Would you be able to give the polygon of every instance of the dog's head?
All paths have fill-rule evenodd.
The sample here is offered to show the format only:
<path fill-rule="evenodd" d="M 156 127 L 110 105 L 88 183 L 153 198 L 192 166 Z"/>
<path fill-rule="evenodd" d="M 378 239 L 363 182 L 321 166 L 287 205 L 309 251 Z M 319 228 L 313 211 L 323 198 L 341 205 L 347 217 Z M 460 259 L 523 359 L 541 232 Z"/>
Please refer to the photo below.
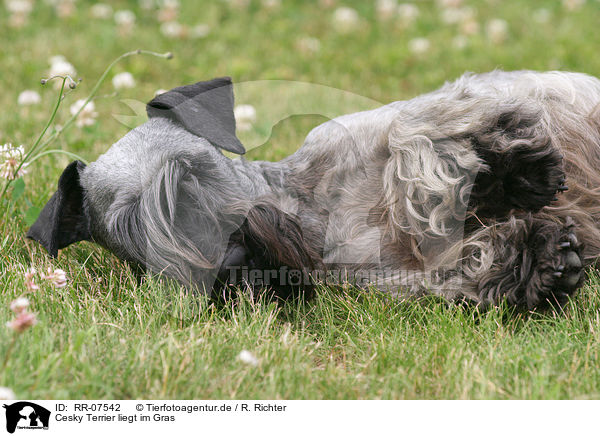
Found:
<path fill-rule="evenodd" d="M 51 256 L 57 256 L 58 250 L 79 241 L 92 239 L 120 254 L 110 230 L 113 211 L 127 207 L 128 203 L 147 187 L 160 169 L 170 162 L 184 160 L 193 164 L 199 159 L 221 165 L 224 158 L 219 148 L 242 155 L 246 151 L 235 135 L 235 119 L 233 113 L 233 93 L 231 79 L 219 78 L 210 81 L 179 87 L 158 96 L 147 104 L 148 121 L 127 134 L 95 162 L 87 166 L 79 161 L 74 161 L 66 167 L 58 182 L 58 189 L 45 206 L 26 236 L 41 243 Z"/>

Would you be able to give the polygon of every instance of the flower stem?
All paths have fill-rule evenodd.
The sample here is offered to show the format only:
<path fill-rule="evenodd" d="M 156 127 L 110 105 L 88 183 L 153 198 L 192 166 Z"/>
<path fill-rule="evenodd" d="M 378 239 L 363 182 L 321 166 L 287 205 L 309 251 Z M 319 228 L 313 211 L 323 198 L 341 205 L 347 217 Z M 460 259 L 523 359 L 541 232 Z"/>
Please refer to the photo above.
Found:
<path fill-rule="evenodd" d="M 4 358 L 2 366 L 0 367 L 0 371 L 2 371 L 3 372 L 6 367 L 7 364 L 17 339 L 18 335 L 19 334 L 13 334 L 13 336 L 12 340 L 9 345 Z"/>
<path fill-rule="evenodd" d="M 82 105 L 76 113 L 72 115 L 72 117 L 68 119 L 60 130 L 54 132 L 40 147 L 42 149 L 55 139 L 71 125 L 86 106 L 94 97 L 107 76 L 115 65 L 123 59 L 134 55 L 145 54 L 168 59 L 173 55 L 169 53 L 162 54 L 145 50 L 135 50 L 122 54 L 111 63 L 105 70 Z"/>
<path fill-rule="evenodd" d="M 130 56 L 142 54 L 171 59 L 173 54 L 167 53 L 162 54 L 146 50 L 135 50 L 123 54 L 118 57 L 107 67 L 94 86 L 92 90 L 78 111 L 69 118 L 61 129 L 54 132 L 40 145 L 41 140 L 54 120 L 63 97 L 65 84 L 68 77 L 62 77 L 63 80 L 58 98 L 52 114 L 45 127 L 30 150 L 21 162 L 16 170 L 16 174 L 24 164 L 33 162 L 43 155 L 48 153 L 39 154 L 29 161 L 29 157 L 35 152 L 43 150 L 63 132 L 69 128 L 89 102 L 93 99 L 102 84 L 114 66 L 123 59 Z M 5 185 L 0 197 L 4 196 L 12 181 L 10 179 Z M 81 158 L 71 153 L 62 151 L 63 154 L 71 155 L 83 161 Z M 52 152 L 60 152 L 56 150 Z"/>
<path fill-rule="evenodd" d="M 87 165 L 88 163 L 85 159 L 78 155 L 74 153 L 58 149 L 53 149 L 51 150 L 47 150 L 43 152 L 40 153 L 31 159 L 28 163 L 30 164 L 34 162 L 38 159 L 46 155 L 55 154 L 63 154 L 75 159 L 79 160 L 83 162 Z"/>
<path fill-rule="evenodd" d="M 36 151 L 41 140 L 50 126 L 54 120 L 61 102 L 62 96 L 64 92 L 64 88 L 67 78 L 63 77 L 62 83 L 56 103 L 53 111 L 48 121 L 32 147 L 29 151 L 21 161 L 15 172 L 16 175 L 22 167 L 27 161 L 30 156 Z M 4 196 L 11 183 L 14 180 L 9 180 L 6 184 L 0 197 Z"/>

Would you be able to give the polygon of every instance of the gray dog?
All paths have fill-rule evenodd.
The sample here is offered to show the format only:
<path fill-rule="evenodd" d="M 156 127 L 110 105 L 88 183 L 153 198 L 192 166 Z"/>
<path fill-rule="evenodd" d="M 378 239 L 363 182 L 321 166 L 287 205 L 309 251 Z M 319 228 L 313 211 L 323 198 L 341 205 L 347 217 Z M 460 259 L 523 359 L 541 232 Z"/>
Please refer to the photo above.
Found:
<path fill-rule="evenodd" d="M 94 240 L 119 257 L 208 292 L 229 283 L 268 287 L 283 295 L 297 289 L 308 289 L 323 277 L 315 272 L 344 271 L 344 279 L 377 286 L 403 296 L 433 293 L 452 299 L 465 299 L 484 305 L 502 302 L 528 309 L 563 303 L 583 284 L 583 267 L 600 256 L 600 80 L 581 74 L 525 72 L 468 74 L 434 92 L 406 101 L 396 102 L 374 110 L 339 117 L 315 128 L 295 154 L 279 162 L 253 162 L 225 157 L 220 149 L 243 154 L 245 149 L 236 137 L 231 80 L 224 78 L 177 88 L 155 98 L 147 106 L 149 121 L 131 131 L 88 167 L 78 161 L 71 163 L 60 177 L 58 189 L 28 233 L 55 257 L 58 250 L 79 240 Z M 301 271 L 310 279 L 292 282 L 291 272 Z"/>

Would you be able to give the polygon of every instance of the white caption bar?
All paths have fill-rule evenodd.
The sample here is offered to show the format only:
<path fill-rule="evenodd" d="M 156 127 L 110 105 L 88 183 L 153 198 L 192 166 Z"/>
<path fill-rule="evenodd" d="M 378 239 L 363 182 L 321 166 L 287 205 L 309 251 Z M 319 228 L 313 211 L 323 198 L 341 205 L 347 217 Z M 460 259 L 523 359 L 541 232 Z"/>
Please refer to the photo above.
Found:
<path fill-rule="evenodd" d="M 0 434 L 31 435 L 101 435 L 142 434 L 146 435 L 183 434 L 289 435 L 299 434 L 340 435 L 361 435 L 385 433 L 413 435 L 430 434 L 490 435 L 523 434 L 585 434 L 591 429 L 598 433 L 596 418 L 599 404 L 594 401 L 569 401 L 521 402 L 499 401 L 265 401 L 172 400 L 77 401 L 16 400 L 0 402 L 4 408 L 0 413 Z"/>

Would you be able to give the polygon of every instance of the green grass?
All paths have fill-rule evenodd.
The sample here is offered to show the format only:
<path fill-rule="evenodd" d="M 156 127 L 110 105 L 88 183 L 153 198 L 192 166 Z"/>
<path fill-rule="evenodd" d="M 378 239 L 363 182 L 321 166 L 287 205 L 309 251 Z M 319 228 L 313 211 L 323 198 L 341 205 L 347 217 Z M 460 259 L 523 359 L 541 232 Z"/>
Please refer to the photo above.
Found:
<path fill-rule="evenodd" d="M 51 265 L 67 271 L 69 286 L 56 290 L 46 283 L 29 296 L 40 323 L 20 336 L 0 377 L 0 385 L 12 388 L 20 398 L 264 398 L 312 399 L 393 398 L 419 399 L 442 398 L 600 398 L 600 302 L 598 274 L 593 273 L 584 288 L 563 312 L 540 315 L 517 315 L 502 307 L 483 313 L 433 299 L 409 302 L 394 301 L 377 292 L 319 290 L 314 300 L 281 305 L 244 296 L 222 307 L 184 295 L 179 287 L 146 277 L 139 285 L 129 267 L 98 247 L 83 242 L 67 249 L 53 262 L 37 244 L 25 240 L 25 213 L 30 205 L 41 206 L 47 201 L 68 158 L 55 156 L 37 161 L 25 177 L 26 191 L 16 202 L 9 195 L 0 203 L 0 324 L 10 320 L 9 302 L 25 292 L 23 273 L 30 265 L 42 270 Z M 451 44 L 458 26 L 442 24 L 436 2 L 417 2 L 421 15 L 411 27 L 378 22 L 371 2 L 338 2 L 356 8 L 363 19 L 355 34 L 341 35 L 331 30 L 332 9 L 323 9 L 314 2 L 289 1 L 273 11 L 253 0 L 246 11 L 220 2 L 182 2 L 180 21 L 185 24 L 209 23 L 213 31 L 205 39 L 168 39 L 160 33 L 155 11 L 142 11 L 135 2 L 113 1 L 113 9 L 131 9 L 138 15 L 135 30 L 129 37 L 118 36 L 113 22 L 89 18 L 89 2 L 79 1 L 75 15 L 60 20 L 45 2 L 37 2 L 27 26 L 17 30 L 7 26 L 7 13 L 0 14 L 1 103 L 0 140 L 30 147 L 47 118 L 57 93 L 51 86 L 40 87 L 38 80 L 46 74 L 50 55 L 61 54 L 74 64 L 84 82 L 66 98 L 56 121 L 61 124 L 69 117 L 68 106 L 88 93 L 106 66 L 121 53 L 139 48 L 176 54 L 172 61 L 140 56 L 124 60 L 114 71 L 131 71 L 138 85 L 115 96 L 109 81 L 103 86 L 96 104 L 99 117 L 96 125 L 82 129 L 74 127 L 61 136 L 55 145 L 92 161 L 128 130 L 112 116 L 132 114 L 120 99 L 150 100 L 156 90 L 227 74 L 237 82 L 271 79 L 303 81 L 340 89 L 383 103 L 410 97 L 432 89 L 464 72 L 522 68 L 574 70 L 600 76 L 600 58 L 597 54 L 597 24 L 600 19 L 600 3 L 590 0 L 578 11 L 566 11 L 559 1 L 469 1 L 482 28 L 462 51 Z M 290 117 L 275 125 L 268 143 L 249 152 L 250 159 L 279 159 L 298 148 L 309 129 L 325 120 L 317 111 L 315 115 Z M 245 143 L 268 136 L 269 107 L 278 99 L 243 87 L 237 101 L 256 105 L 259 117 L 255 131 L 239 135 Z M 485 36 L 485 23 L 495 17 L 508 21 L 508 37 L 503 44 L 492 44 Z M 37 89 L 43 97 L 41 106 L 17 107 L 16 100 L 23 89 Z M 312 36 L 322 41 L 319 53 L 306 55 L 296 48 L 298 37 Z M 427 54 L 413 55 L 406 46 L 410 38 L 427 36 L 432 46 Z M 367 103 L 359 98 L 332 102 L 332 111 L 351 112 Z M 0 328 L 0 362 L 10 346 L 12 332 Z M 236 358 L 246 348 L 260 361 L 256 367 L 244 364 Z M 549 22 L 532 24 L 531 18 L 540 7 L 550 11 Z"/>

